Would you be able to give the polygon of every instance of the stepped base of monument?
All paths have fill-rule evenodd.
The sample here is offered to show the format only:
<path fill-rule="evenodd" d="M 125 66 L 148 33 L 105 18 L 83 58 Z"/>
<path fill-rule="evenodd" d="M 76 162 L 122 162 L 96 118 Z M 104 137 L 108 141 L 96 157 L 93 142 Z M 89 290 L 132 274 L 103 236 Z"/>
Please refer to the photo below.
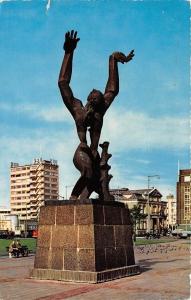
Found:
<path fill-rule="evenodd" d="M 140 273 L 140 268 L 135 263 L 132 236 L 132 225 L 128 209 L 123 204 L 116 201 L 110 202 L 102 202 L 99 200 L 93 200 L 89 199 L 77 201 L 72 200 L 68 201 L 45 201 L 45 206 L 40 208 L 40 214 L 38 232 L 37 248 L 35 258 L 34 268 L 31 274 L 33 278 L 54 280 L 58 280 L 80 282 L 89 282 L 96 283 L 138 274 Z"/>
<path fill-rule="evenodd" d="M 108 281 L 121 278 L 140 274 L 140 267 L 137 265 L 132 265 L 134 266 L 129 266 L 118 268 L 102 271 L 98 272 L 80 271 L 63 270 L 43 269 L 33 269 L 31 275 L 31 277 L 35 279 L 48 280 L 66 281 L 77 282 L 95 283 L 99 283 Z"/>

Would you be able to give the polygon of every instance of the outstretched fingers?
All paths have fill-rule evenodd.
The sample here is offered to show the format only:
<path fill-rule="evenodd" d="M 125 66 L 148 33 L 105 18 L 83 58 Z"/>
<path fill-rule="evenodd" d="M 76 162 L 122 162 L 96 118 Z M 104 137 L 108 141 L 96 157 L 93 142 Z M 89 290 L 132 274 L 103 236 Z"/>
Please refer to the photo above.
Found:
<path fill-rule="evenodd" d="M 77 31 L 75 31 L 74 36 L 75 40 L 77 36 Z"/>
<path fill-rule="evenodd" d="M 70 34 L 69 30 L 67 33 L 66 31 L 65 38 L 68 39 L 70 35 Z"/>
<path fill-rule="evenodd" d="M 71 30 L 71 34 L 70 37 L 73 38 L 74 32 L 74 30 Z"/>
<path fill-rule="evenodd" d="M 77 31 L 74 32 L 74 37 L 73 37 L 75 41 L 76 39 L 76 44 L 80 39 L 81 38 L 77 38 Z"/>
<path fill-rule="evenodd" d="M 75 40 L 77 43 L 80 39 L 81 38 L 77 38 L 77 31 L 71 30 L 71 33 L 70 31 L 66 32 L 65 37 L 65 39 L 69 40 L 67 39 Z"/>
<path fill-rule="evenodd" d="M 134 55 L 134 50 L 133 50 L 127 55 L 126 60 L 127 58 L 126 62 L 130 61 L 131 59 L 132 61 L 132 57 L 133 58 L 135 54 Z"/>

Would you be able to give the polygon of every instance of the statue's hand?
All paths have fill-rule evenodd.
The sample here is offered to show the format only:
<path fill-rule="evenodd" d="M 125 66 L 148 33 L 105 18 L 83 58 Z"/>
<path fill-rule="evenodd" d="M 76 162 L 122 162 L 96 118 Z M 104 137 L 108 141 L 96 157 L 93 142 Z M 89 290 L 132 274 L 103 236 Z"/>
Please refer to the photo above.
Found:
<path fill-rule="evenodd" d="M 69 30 L 65 35 L 65 40 L 64 47 L 63 47 L 66 53 L 70 53 L 73 52 L 76 47 L 78 42 L 80 39 L 81 38 L 77 38 L 77 31 L 73 32 L 75 31 L 73 29 L 70 34 Z"/>
<path fill-rule="evenodd" d="M 134 56 L 134 50 L 133 50 L 127 55 L 126 60 L 127 63 L 128 61 L 129 63 L 130 59 L 131 61 Z"/>
<path fill-rule="evenodd" d="M 127 56 L 121 52 L 114 52 L 112 55 L 116 60 L 118 62 L 124 63 L 123 64 L 128 62 L 128 61 L 132 60 L 132 59 L 134 55 L 134 50 L 132 50 Z"/>

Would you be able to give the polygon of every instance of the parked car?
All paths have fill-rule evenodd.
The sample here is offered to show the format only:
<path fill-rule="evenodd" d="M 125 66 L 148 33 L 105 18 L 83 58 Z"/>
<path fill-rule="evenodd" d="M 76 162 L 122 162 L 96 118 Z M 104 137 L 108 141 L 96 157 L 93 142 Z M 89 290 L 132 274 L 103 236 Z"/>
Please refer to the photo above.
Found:
<path fill-rule="evenodd" d="M 7 230 L 0 230 L 0 238 L 3 239 L 7 239 L 9 235 L 9 231 Z"/>
<path fill-rule="evenodd" d="M 156 239 L 160 239 L 160 233 L 157 231 L 152 232 L 154 231 L 150 231 L 150 234 L 148 231 L 145 236 L 147 240 L 148 239 L 153 239 L 151 238 Z"/>
<path fill-rule="evenodd" d="M 176 229 L 171 232 L 172 236 L 177 236 L 184 230 L 182 229 Z"/>
<path fill-rule="evenodd" d="M 179 238 L 182 238 L 187 239 L 187 237 L 191 237 L 191 231 L 182 231 L 182 232 L 178 234 Z"/>

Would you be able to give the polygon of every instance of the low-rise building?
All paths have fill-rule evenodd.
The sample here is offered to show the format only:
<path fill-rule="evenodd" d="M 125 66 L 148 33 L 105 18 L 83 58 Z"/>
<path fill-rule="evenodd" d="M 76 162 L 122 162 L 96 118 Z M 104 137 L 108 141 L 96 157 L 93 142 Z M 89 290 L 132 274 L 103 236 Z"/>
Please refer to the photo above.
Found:
<path fill-rule="evenodd" d="M 176 200 L 174 196 L 175 195 L 170 194 L 166 196 L 167 204 L 167 225 L 169 229 L 174 230 L 176 228 L 177 222 L 177 205 Z"/>
<path fill-rule="evenodd" d="M 14 232 L 15 233 L 17 229 L 18 225 L 18 216 L 16 215 L 11 214 L 11 210 L 5 207 L 0 207 L 0 230 L 4 231 L 5 230 L 10 232 Z"/>
<path fill-rule="evenodd" d="M 147 232 L 151 230 L 152 231 L 158 230 L 160 232 L 166 227 L 167 209 L 167 202 L 162 200 L 162 195 L 156 188 L 144 189 L 130 190 L 127 188 L 123 188 L 121 189 L 113 189 L 110 191 L 113 196 L 114 194 L 115 200 L 122 202 L 131 210 L 134 206 L 138 206 L 140 208 L 140 212 L 145 215 L 145 218 L 141 219 L 137 224 L 136 232 L 140 235 L 144 235 Z"/>
<path fill-rule="evenodd" d="M 2 207 L 1 205 L 0 210 L 0 230 L 8 230 L 10 231 L 12 227 L 11 220 L 6 217 L 9 216 L 11 211 L 11 210 L 5 207 Z"/>

